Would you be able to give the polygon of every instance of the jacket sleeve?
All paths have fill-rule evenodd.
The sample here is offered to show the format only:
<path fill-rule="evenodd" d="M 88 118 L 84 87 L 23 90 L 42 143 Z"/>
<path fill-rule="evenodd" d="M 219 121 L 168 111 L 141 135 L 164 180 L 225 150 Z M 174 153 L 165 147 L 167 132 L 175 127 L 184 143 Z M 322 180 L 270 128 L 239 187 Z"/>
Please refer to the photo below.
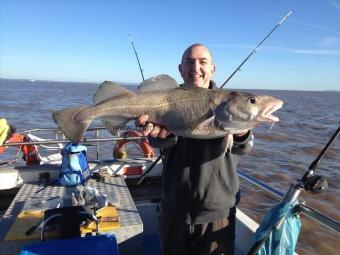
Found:
<path fill-rule="evenodd" d="M 231 151 L 233 154 L 242 155 L 247 153 L 250 152 L 253 147 L 254 143 L 254 138 L 253 134 L 251 130 L 249 130 L 249 132 L 243 136 L 241 137 L 235 136 L 234 134 L 234 141 L 233 146 Z"/>
<path fill-rule="evenodd" d="M 175 145 L 177 142 L 178 137 L 174 135 L 169 135 L 168 137 L 164 138 L 153 137 L 149 136 L 148 139 L 149 144 L 153 147 L 156 148 L 162 149 L 166 149 L 171 147 Z"/>

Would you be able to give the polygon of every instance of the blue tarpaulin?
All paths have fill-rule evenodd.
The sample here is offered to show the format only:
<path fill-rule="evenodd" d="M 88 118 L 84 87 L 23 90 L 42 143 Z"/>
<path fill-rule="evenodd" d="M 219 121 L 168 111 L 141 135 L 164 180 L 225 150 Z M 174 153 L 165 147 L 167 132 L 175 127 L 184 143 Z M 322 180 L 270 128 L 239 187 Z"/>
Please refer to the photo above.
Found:
<path fill-rule="evenodd" d="M 255 243 L 263 239 L 270 232 L 269 236 L 256 254 L 259 255 L 293 255 L 294 253 L 297 241 L 301 227 L 301 222 L 298 216 L 294 215 L 294 208 L 296 205 L 296 203 L 284 203 L 282 202 L 270 210 L 264 218 L 260 225 L 255 234 Z M 275 226 L 283 217 L 285 218 L 283 223 L 278 230 Z"/>

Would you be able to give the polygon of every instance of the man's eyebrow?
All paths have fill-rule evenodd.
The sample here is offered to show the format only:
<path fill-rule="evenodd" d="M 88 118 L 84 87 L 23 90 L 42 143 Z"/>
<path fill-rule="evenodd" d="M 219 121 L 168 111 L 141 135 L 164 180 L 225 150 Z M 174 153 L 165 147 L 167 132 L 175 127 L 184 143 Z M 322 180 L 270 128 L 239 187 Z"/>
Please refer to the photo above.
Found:
<path fill-rule="evenodd" d="M 189 60 L 193 60 L 197 58 L 195 58 L 191 57 L 187 57 L 184 59 Z M 198 58 L 200 61 L 204 60 L 208 60 L 208 58 L 204 57 L 200 58 Z"/>

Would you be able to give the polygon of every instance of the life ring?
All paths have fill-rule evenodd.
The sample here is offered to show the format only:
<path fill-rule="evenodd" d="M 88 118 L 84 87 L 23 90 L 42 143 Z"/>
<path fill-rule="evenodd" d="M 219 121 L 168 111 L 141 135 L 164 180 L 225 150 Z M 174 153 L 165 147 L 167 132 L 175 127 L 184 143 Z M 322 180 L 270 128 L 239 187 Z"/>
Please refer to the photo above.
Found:
<path fill-rule="evenodd" d="M 134 140 L 124 139 L 116 142 L 113 150 L 113 154 L 114 158 L 121 159 L 125 159 L 127 155 L 126 150 L 126 145 L 127 143 L 132 141 L 138 144 L 141 149 L 142 150 L 145 157 L 150 159 L 154 157 L 154 152 L 152 148 L 148 142 L 146 138 L 138 140 Z M 132 131 L 128 131 L 123 134 L 123 137 L 127 138 L 130 137 L 139 137 L 143 135 L 141 133 L 137 131 L 131 130 Z"/>

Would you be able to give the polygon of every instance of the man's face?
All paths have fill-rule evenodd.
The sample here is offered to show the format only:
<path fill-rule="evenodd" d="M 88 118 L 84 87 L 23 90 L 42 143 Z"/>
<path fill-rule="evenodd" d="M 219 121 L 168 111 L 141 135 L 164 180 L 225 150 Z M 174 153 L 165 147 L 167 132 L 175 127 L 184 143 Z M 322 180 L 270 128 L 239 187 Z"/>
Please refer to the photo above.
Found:
<path fill-rule="evenodd" d="M 212 63 L 212 58 L 208 50 L 203 46 L 199 45 L 188 49 L 183 56 L 182 62 L 179 66 L 179 70 L 183 79 L 185 84 L 191 86 L 208 88 L 210 81 L 215 70 L 215 66 Z"/>

